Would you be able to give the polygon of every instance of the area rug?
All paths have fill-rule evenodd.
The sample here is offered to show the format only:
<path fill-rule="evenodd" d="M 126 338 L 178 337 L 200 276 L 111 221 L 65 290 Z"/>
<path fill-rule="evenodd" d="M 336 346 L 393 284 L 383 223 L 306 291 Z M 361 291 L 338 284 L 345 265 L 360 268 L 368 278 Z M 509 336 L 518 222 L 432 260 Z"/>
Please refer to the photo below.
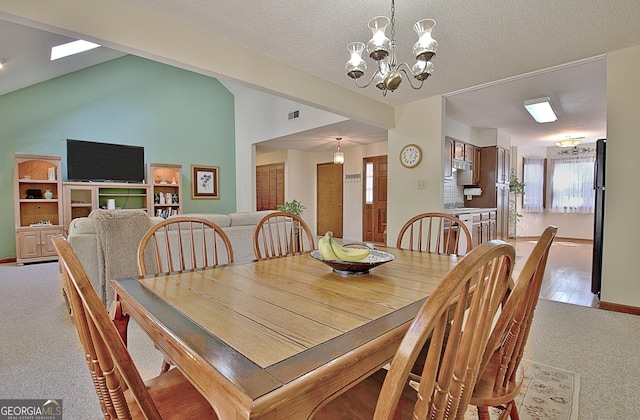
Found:
<path fill-rule="evenodd" d="M 515 400 L 521 420 L 536 420 L 540 419 L 551 420 L 578 420 L 579 408 L 578 400 L 580 384 L 579 374 L 526 360 L 522 360 L 522 365 L 525 370 L 525 378 L 519 394 Z M 465 416 L 465 420 L 471 420 L 478 419 L 476 407 L 470 406 Z M 499 409 L 491 409 L 490 414 L 492 419 L 498 418 L 500 413 Z"/>

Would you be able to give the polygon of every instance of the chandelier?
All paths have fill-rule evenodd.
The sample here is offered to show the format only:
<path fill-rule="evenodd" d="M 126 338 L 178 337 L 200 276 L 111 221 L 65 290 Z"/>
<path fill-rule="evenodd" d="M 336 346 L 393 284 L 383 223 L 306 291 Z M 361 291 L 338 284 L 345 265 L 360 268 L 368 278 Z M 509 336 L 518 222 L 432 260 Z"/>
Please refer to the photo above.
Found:
<path fill-rule="evenodd" d="M 366 45 L 361 42 L 353 42 L 347 45 L 347 49 L 351 56 L 346 65 L 347 75 L 355 80 L 356 87 L 365 88 L 374 83 L 382 92 L 385 97 L 388 91 L 395 91 L 402 81 L 402 73 L 407 77 L 412 88 L 417 90 L 421 88 L 424 81 L 432 74 L 435 65 L 430 61 L 435 55 L 438 44 L 431 36 L 431 32 L 437 23 L 432 19 L 422 19 L 412 27 L 418 36 L 418 40 L 413 47 L 413 54 L 417 61 L 411 68 L 406 62 L 398 63 L 395 54 L 396 45 L 395 36 L 395 0 L 391 1 L 391 20 L 385 16 L 375 17 L 369 21 L 368 25 L 373 35 Z M 363 76 L 367 68 L 367 64 L 361 56 L 366 46 L 369 57 L 378 63 L 378 68 L 365 85 L 358 84 L 358 79 Z M 386 37 L 385 30 L 391 24 L 391 38 Z M 419 82 L 414 85 L 409 74 Z"/>
<path fill-rule="evenodd" d="M 582 139 L 585 137 L 573 138 L 569 136 L 566 136 L 565 140 L 557 141 L 555 142 L 555 146 L 565 148 L 570 147 L 574 147 L 582 143 Z"/>

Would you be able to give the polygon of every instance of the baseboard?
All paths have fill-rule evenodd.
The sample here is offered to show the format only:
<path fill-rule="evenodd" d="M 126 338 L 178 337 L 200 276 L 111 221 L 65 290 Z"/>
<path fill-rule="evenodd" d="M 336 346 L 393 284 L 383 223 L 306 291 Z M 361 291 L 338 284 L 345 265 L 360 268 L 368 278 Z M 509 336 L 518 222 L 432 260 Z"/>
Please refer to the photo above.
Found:
<path fill-rule="evenodd" d="M 14 263 L 18 260 L 15 257 L 13 258 L 7 258 L 0 260 L 0 264 L 3 264 Z"/>
<path fill-rule="evenodd" d="M 600 309 L 631 314 L 636 315 L 640 315 L 640 308 L 638 307 L 619 304 L 608 302 L 599 301 L 598 308 Z"/>

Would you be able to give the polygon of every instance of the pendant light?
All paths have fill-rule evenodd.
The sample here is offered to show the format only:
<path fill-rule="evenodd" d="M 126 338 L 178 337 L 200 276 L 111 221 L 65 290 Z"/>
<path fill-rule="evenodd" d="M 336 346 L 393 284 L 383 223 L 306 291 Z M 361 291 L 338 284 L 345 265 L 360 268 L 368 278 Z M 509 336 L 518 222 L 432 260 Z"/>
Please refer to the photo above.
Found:
<path fill-rule="evenodd" d="M 344 153 L 341 148 L 340 146 L 340 142 L 342 139 L 341 137 L 337 137 L 336 139 L 338 143 L 337 149 L 334 153 L 334 158 L 333 160 L 334 164 L 344 164 Z"/>

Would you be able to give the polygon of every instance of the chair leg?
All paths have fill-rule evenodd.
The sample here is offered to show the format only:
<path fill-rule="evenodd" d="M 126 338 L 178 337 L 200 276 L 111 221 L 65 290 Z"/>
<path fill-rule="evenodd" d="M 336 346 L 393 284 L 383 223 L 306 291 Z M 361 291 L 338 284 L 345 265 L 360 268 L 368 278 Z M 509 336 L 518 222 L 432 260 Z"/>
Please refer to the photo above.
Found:
<path fill-rule="evenodd" d="M 519 420 L 519 415 L 515 401 L 510 401 L 507 405 L 507 410 L 509 410 L 511 420 Z"/>
<path fill-rule="evenodd" d="M 514 420 L 519 420 L 519 416 L 517 408 L 515 401 L 512 400 L 506 404 L 499 407 L 503 409 L 502 410 L 499 417 L 499 420 L 505 420 L 509 419 Z"/>
<path fill-rule="evenodd" d="M 127 332 L 129 320 L 129 315 L 124 314 L 122 310 L 121 304 L 119 300 L 115 299 L 112 303 L 109 310 L 109 314 L 111 319 L 115 325 L 118 332 L 122 339 L 125 346 L 127 346 Z"/>
<path fill-rule="evenodd" d="M 482 407 L 478 406 L 477 409 L 478 415 L 478 419 L 481 420 L 490 420 L 490 416 L 489 412 L 488 407 Z"/>

